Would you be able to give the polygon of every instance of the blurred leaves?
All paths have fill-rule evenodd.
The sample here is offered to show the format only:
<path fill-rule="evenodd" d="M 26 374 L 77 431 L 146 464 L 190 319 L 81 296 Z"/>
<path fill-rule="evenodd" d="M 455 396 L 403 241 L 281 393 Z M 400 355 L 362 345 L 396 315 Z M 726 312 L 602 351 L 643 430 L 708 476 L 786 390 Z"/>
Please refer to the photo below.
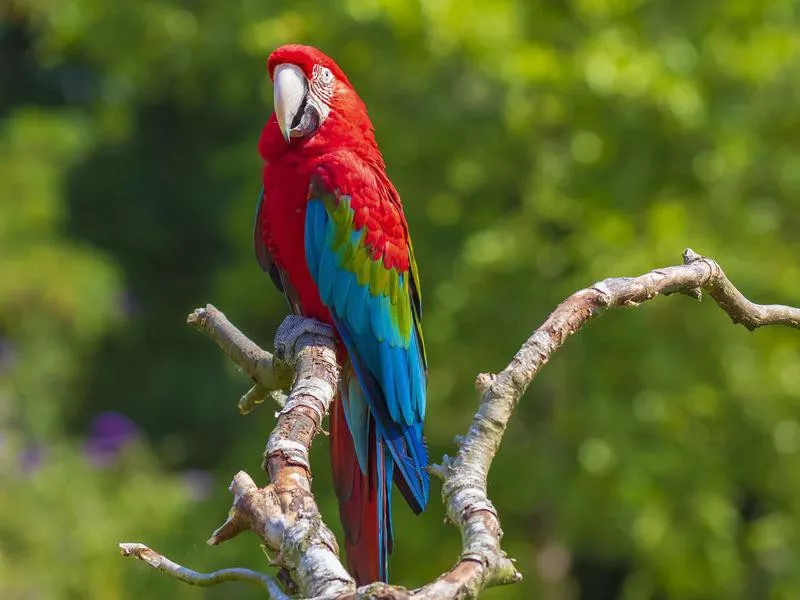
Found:
<path fill-rule="evenodd" d="M 111 263 L 88 245 L 65 238 L 59 232 L 64 220 L 61 190 L 66 169 L 80 159 L 90 142 L 91 132 L 85 119 L 65 114 L 48 113 L 29 108 L 4 121 L 0 141 L 0 208 L 3 218 L 0 228 L 0 339 L 9 358 L 1 367 L 0 396 L 12 398 L 11 415 L 26 431 L 40 435 L 52 432 L 61 412 L 58 408 L 59 395 L 84 357 L 80 356 L 110 324 L 116 312 L 115 297 L 119 287 L 117 274 Z M 9 405 L 7 399 L 0 407 Z"/>
<path fill-rule="evenodd" d="M 3 477 L 0 487 L 0 539 L 0 594 L 5 598 L 89 598 L 104 599 L 141 597 L 157 590 L 169 597 L 191 597 L 186 590 L 174 588 L 171 581 L 148 581 L 118 557 L 113 540 L 123 541 L 143 535 L 168 547 L 173 528 L 184 516 L 188 493 L 179 479 L 160 473 L 157 464 L 140 448 L 129 446 L 112 469 L 101 469 L 91 464 L 79 450 L 67 444 L 55 443 L 42 448 L 41 464 L 28 464 L 23 471 L 7 461 L 9 451 L 15 440 L 6 439 L 4 444 Z"/>
<path fill-rule="evenodd" d="M 635 274 L 678 261 L 686 245 L 718 259 L 734 282 L 754 301 L 800 304 L 800 166 L 795 145 L 800 126 L 800 15 L 792 0 L 715 0 L 703 3 L 633 0 L 418 2 L 371 0 L 281 2 L 14 0 L 0 9 L 0 436 L 7 473 L 36 458 L 42 465 L 31 476 L 14 475 L 13 494 L 0 497 L 0 547 L 0 568 L 18 575 L 3 597 L 84 597 L 75 582 L 92 580 L 97 597 L 230 597 L 229 590 L 191 590 L 122 562 L 114 555 L 119 536 L 138 537 L 192 567 L 264 564 L 257 547 L 243 540 L 206 554 L 194 551 L 228 506 L 223 483 L 240 467 L 255 473 L 269 416 L 237 417 L 234 404 L 248 384 L 213 348 L 181 325 L 192 308 L 211 300 L 265 346 L 287 309 L 253 260 L 250 233 L 260 170 L 255 143 L 272 106 L 263 64 L 270 49 L 286 41 L 313 43 L 336 57 L 368 105 L 391 176 L 403 198 L 422 272 L 431 373 L 428 433 L 433 457 L 449 451 L 475 409 L 474 374 L 503 367 L 523 339 L 563 297 L 599 278 Z M 513 421 L 489 482 L 506 530 L 505 544 L 527 578 L 522 585 L 490 592 L 487 597 L 570 599 L 794 598 L 800 593 L 796 564 L 800 550 L 800 340 L 795 331 L 737 329 L 714 305 L 677 297 L 603 317 L 571 341 L 537 379 Z M 419 519 L 397 505 L 398 539 L 391 574 L 401 583 L 417 585 L 451 565 L 459 549 L 455 533 L 441 526 L 438 506 Z M 111 410 L 129 415 L 143 432 L 130 456 L 109 470 L 97 470 L 82 453 L 80 440 L 96 413 Z M 315 449 L 315 486 L 329 522 L 337 522 L 323 439 Z M 33 585 L 66 539 L 85 561 Z M 210 470 L 216 484 L 206 501 L 181 483 L 185 468 Z M 90 535 L 72 535 L 84 505 L 95 507 L 108 524 Z M 55 483 L 78 486 L 61 501 Z M 42 521 L 28 532 L 19 516 Z"/>

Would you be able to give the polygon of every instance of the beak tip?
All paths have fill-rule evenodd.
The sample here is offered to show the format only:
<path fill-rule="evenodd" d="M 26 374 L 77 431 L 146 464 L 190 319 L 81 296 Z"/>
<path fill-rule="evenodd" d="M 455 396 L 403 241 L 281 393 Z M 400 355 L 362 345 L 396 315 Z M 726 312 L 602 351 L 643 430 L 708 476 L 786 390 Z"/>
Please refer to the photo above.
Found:
<path fill-rule="evenodd" d="M 287 144 L 290 142 L 291 134 L 289 129 L 287 125 L 282 122 L 280 118 L 278 118 L 278 128 L 280 132 L 281 136 Z"/>
<path fill-rule="evenodd" d="M 301 109 L 307 90 L 307 84 L 305 76 L 298 66 L 289 63 L 279 65 L 275 68 L 273 76 L 275 112 L 281 134 L 287 145 L 291 143 L 291 124 L 297 113 Z"/>

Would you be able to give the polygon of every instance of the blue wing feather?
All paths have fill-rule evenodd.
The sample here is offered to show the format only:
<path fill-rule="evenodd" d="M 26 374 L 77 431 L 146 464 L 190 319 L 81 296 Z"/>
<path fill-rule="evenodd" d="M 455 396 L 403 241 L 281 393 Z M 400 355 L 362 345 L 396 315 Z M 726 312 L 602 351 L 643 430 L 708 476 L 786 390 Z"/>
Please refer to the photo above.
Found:
<path fill-rule="evenodd" d="M 327 306 L 332 306 L 334 297 L 334 287 L 337 283 L 336 279 L 339 275 L 335 260 L 335 255 L 331 252 L 325 252 L 320 254 L 318 273 L 316 279 L 321 299 Z M 342 285 L 340 281 L 337 285 Z"/>
<path fill-rule="evenodd" d="M 401 376 L 401 373 L 395 373 L 395 367 L 393 356 L 392 347 L 387 343 L 378 343 L 377 365 L 378 369 L 374 369 L 379 375 L 382 389 L 384 390 L 385 401 L 392 419 L 396 422 L 402 423 L 401 412 L 395 397 L 395 393 L 396 385 L 394 380 L 396 374 Z"/>
<path fill-rule="evenodd" d="M 393 358 L 395 377 L 395 390 L 396 396 L 395 401 L 401 408 L 403 422 L 407 425 L 411 425 L 414 421 L 412 405 L 412 401 L 409 384 L 410 372 L 413 366 L 409 359 L 410 358 L 408 349 L 403 349 L 399 347 L 392 347 L 391 350 Z"/>
<path fill-rule="evenodd" d="M 413 326 L 408 341 L 402 338 L 396 323 L 392 321 L 392 307 L 387 295 L 371 293 L 368 284 L 359 284 L 355 274 L 342 266 L 335 249 L 335 228 L 321 199 L 311 198 L 307 204 L 306 227 L 306 258 L 310 271 L 318 286 L 321 298 L 331 312 L 334 324 L 348 352 L 366 403 L 375 419 L 377 430 L 394 460 L 386 462 L 396 464 L 395 478 L 408 502 L 417 513 L 427 505 L 429 494 L 429 480 L 425 468 L 428 463 L 422 428 L 425 406 L 425 366 L 417 329 Z M 351 432 L 364 425 L 362 421 L 355 418 L 352 394 L 349 408 L 345 412 Z M 357 448 L 367 435 L 353 433 Z M 403 302 L 414 302 L 414 298 L 399 298 Z"/>
<path fill-rule="evenodd" d="M 321 255 L 318 250 L 323 244 L 325 228 L 326 224 L 324 218 L 318 211 L 307 212 L 306 220 L 305 251 L 307 265 L 312 276 L 316 278 L 319 271 L 319 264 Z"/>
<path fill-rule="evenodd" d="M 346 324 L 334 316 L 334 324 L 345 345 L 369 406 L 376 418 L 375 421 L 379 432 L 389 448 L 401 476 L 401 490 L 412 508 L 416 512 L 421 512 L 427 504 L 429 493 L 429 483 L 427 474 L 423 469 L 428 464 L 427 453 L 422 434 L 422 424 L 420 420 L 409 427 L 390 418 L 385 401 L 380 402 L 383 395 L 380 380 L 366 364 L 358 350 L 358 346 Z M 368 347 L 372 345 L 362 340 L 361 347 Z"/>
<path fill-rule="evenodd" d="M 349 329 L 350 328 L 356 336 L 375 334 L 369 330 L 369 314 L 370 296 L 368 287 L 364 285 L 359 285 L 354 274 L 344 271 L 341 279 L 351 279 L 351 292 L 348 299 L 346 315 L 342 315 L 346 318 Z"/>
<path fill-rule="evenodd" d="M 372 302 L 369 304 L 370 318 L 370 323 L 378 341 L 381 342 L 387 339 L 387 316 L 388 312 L 384 305 L 384 301 L 388 302 L 388 298 L 384 295 L 381 295 L 376 298 L 377 301 Z"/>
<path fill-rule="evenodd" d="M 378 340 L 387 342 L 393 346 L 402 346 L 404 343 L 401 337 L 398 329 L 393 323 L 391 317 L 391 302 L 388 296 L 383 294 L 373 297 L 369 307 L 371 312 L 370 317 L 372 328 Z"/>
<path fill-rule="evenodd" d="M 424 375 L 424 371 L 419 368 L 414 368 L 413 363 L 410 363 L 409 370 L 412 389 L 412 395 L 414 411 L 416 418 L 422 422 L 426 411 L 426 393 Z M 411 337 L 411 351 L 417 358 L 417 364 L 423 364 L 423 358 L 416 335 Z"/>
<path fill-rule="evenodd" d="M 334 299 L 333 305 L 334 311 L 338 314 L 346 314 L 348 303 L 350 300 L 350 291 L 354 282 L 354 278 L 344 277 L 336 286 L 333 293 Z"/>

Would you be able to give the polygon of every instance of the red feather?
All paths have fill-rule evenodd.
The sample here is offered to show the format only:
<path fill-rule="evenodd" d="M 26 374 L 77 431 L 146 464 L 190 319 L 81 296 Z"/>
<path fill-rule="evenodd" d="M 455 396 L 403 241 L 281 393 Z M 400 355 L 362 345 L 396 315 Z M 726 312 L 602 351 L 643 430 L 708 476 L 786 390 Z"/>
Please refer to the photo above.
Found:
<path fill-rule="evenodd" d="M 330 419 L 332 468 L 335 488 L 339 504 L 340 519 L 343 525 L 348 568 L 360 586 L 380 579 L 378 537 L 378 496 L 376 488 L 377 479 L 374 475 L 370 477 L 362 477 L 344 414 L 341 400 L 334 404 Z M 374 435 L 370 434 L 370 464 L 374 466 Z"/>

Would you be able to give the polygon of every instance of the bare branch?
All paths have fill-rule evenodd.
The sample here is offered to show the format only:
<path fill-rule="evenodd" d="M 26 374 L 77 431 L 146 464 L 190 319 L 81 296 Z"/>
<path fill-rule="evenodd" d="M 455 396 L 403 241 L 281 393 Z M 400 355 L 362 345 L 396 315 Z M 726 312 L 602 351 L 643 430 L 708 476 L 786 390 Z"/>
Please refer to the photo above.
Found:
<path fill-rule="evenodd" d="M 309 449 L 333 400 L 338 383 L 339 371 L 333 338 L 312 333 L 302 333 L 289 343 L 276 340 L 281 345 L 291 345 L 295 350 L 294 364 L 297 374 L 284 408 L 278 415 L 277 423 L 267 442 L 263 465 L 271 483 L 264 488 L 258 488 L 250 476 L 242 471 L 235 476 L 230 488 L 234 495 L 233 506 L 225 523 L 215 531 L 209 541 L 211 545 L 219 544 L 249 528 L 261 537 L 266 547 L 276 553 L 271 562 L 285 569 L 303 597 L 312 597 L 324 594 L 339 594 L 355 589 L 354 581 L 340 562 L 335 537 L 322 519 L 311 491 Z M 317 325 L 312 321 L 310 330 L 317 330 Z"/>
<path fill-rule="evenodd" d="M 688 248 L 683 252 L 684 264 L 691 265 L 702 263 L 708 266 L 710 273 L 708 282 L 703 286 L 722 309 L 730 316 L 734 323 L 739 323 L 751 330 L 768 325 L 783 325 L 800 329 L 800 308 L 791 307 L 783 305 L 762 305 L 751 302 L 730 282 L 717 262 L 711 259 L 698 255 L 692 249 Z"/>
<path fill-rule="evenodd" d="M 279 390 L 270 390 L 264 387 L 260 384 L 256 383 L 241 397 L 238 404 L 239 412 L 244 415 L 249 413 L 259 404 L 263 403 L 265 400 L 270 399 L 280 408 L 284 408 L 286 401 L 286 395 Z"/>
<path fill-rule="evenodd" d="M 562 302 L 524 344 L 506 368 L 496 376 L 480 374 L 475 384 L 482 397 L 480 407 L 455 459 L 444 461 L 445 477 L 442 494 L 449 519 L 461 527 L 463 544 L 461 561 L 449 572 L 414 594 L 415 598 L 450 598 L 475 597 L 484 587 L 516 581 L 521 577 L 500 548 L 502 533 L 495 509 L 485 494 L 488 472 L 514 408 L 535 376 L 567 339 L 604 308 L 620 306 L 632 307 L 662 294 L 680 292 L 699 298 L 699 289 L 704 289 L 733 320 L 751 329 L 772 324 L 800 327 L 800 309 L 781 305 L 758 305 L 747 300 L 729 280 L 716 262 L 687 249 L 684 253 L 684 265 L 658 269 L 639 277 L 607 279 L 574 294 Z"/>
<path fill-rule="evenodd" d="M 287 389 L 292 381 L 293 371 L 287 366 L 274 359 L 272 354 L 262 349 L 247 337 L 226 318 L 224 314 L 211 304 L 207 304 L 205 308 L 195 309 L 187 318 L 187 323 L 209 336 L 228 356 L 232 361 L 238 365 L 257 383 L 267 390 Z"/>
<path fill-rule="evenodd" d="M 165 557 L 159 553 L 140 543 L 119 543 L 122 556 L 137 558 L 163 573 L 191 585 L 206 587 L 225 582 L 238 581 L 262 586 L 272 600 L 290 600 L 289 596 L 283 593 L 274 578 L 268 575 L 247 569 L 239 568 L 220 569 L 211 573 L 201 573 L 182 566 Z"/>
<path fill-rule="evenodd" d="M 282 365 L 279 360 L 261 349 L 234 327 L 220 311 L 210 305 L 191 314 L 188 321 L 210 337 L 264 389 L 284 385 L 283 370 L 296 373 L 289 395 L 267 442 L 263 466 L 271 482 L 261 489 L 246 472 L 237 473 L 229 487 L 235 498 L 227 519 L 212 535 L 208 543 L 215 546 L 249 529 L 262 539 L 266 548 L 274 553 L 271 564 L 282 568 L 279 578 L 304 597 L 339 596 L 355 589 L 355 583 L 338 558 L 338 547 L 334 535 L 322 520 L 311 490 L 309 448 L 334 398 L 340 372 L 331 328 L 311 320 L 288 317 L 276 336 L 276 346 L 293 355 L 292 364 Z M 261 396 L 260 390 L 250 391 L 247 395 Z"/>
<path fill-rule="evenodd" d="M 561 346 L 588 321 L 610 307 L 634 307 L 661 294 L 682 293 L 699 299 L 703 288 L 734 321 L 751 329 L 775 323 L 800 328 L 800 309 L 778 305 L 760 305 L 750 302 L 734 287 L 716 262 L 686 249 L 683 265 L 661 268 L 634 278 L 605 279 L 566 298 L 529 337 L 505 369 L 496 375 L 480 374 L 475 384 L 482 400 L 468 433 L 457 441 L 459 448 L 455 458 L 444 457 L 441 465 L 432 465 L 429 471 L 443 479 L 442 497 L 449 521 L 460 528 L 462 539 L 462 553 L 454 568 L 416 591 L 379 583 L 357 589 L 339 560 L 337 542 L 321 518 L 311 490 L 308 450 L 332 401 L 339 375 L 332 338 L 319 335 L 320 325 L 311 327 L 292 344 L 295 350 L 295 382 L 264 452 L 264 467 L 272 483 L 259 489 L 247 473 L 238 472 L 230 486 L 235 498 L 229 517 L 208 542 L 218 544 L 250 528 L 277 554 L 271 563 L 284 568 L 285 580 L 304 597 L 317 600 L 390 599 L 458 600 L 477 597 L 487 587 L 516 582 L 522 577 L 500 547 L 502 532 L 498 515 L 486 492 L 488 473 L 516 404 L 535 376 Z M 242 400 L 248 406 L 265 397 L 265 390 L 287 387 L 290 369 L 248 339 L 211 305 L 190 315 L 189 322 L 208 334 L 258 383 Z M 204 575 L 188 571 L 143 546 L 127 544 L 131 555 L 138 547 L 141 560 L 149 552 L 165 562 L 149 563 L 170 575 L 195 584 L 199 576 L 206 585 L 228 580 L 218 574 L 243 571 L 259 582 L 268 576 L 241 569 L 226 570 Z M 198 576 L 191 581 L 176 573 L 184 571 Z M 286 347 L 285 341 L 276 340 L 276 347 Z"/>

